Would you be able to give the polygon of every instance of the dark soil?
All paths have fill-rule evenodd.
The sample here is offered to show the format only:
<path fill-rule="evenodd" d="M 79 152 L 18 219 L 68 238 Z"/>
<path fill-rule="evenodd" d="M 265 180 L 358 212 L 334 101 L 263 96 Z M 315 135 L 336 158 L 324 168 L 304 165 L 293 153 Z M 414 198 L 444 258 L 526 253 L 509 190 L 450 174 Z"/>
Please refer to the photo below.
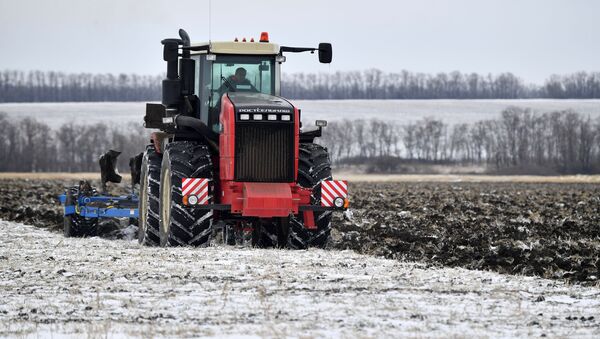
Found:
<path fill-rule="evenodd" d="M 597 282 L 600 275 L 600 186 L 587 184 L 427 183 L 351 183 L 351 215 L 335 217 L 332 247 L 392 258 L 475 269 L 493 270 L 504 273 L 532 275 L 581 282 Z M 56 196 L 74 183 L 70 181 L 0 180 L 0 218 L 57 230 L 62 230 L 62 210 Z M 115 223 L 107 223 L 103 234 L 114 236 Z M 125 184 L 110 190 L 114 194 L 126 194 Z"/>
<path fill-rule="evenodd" d="M 421 261 L 475 269 L 492 270 L 504 273 L 542 276 L 548 278 L 562 278 L 572 281 L 597 281 L 600 275 L 600 186 L 580 184 L 462 183 L 352 183 L 351 199 L 353 214 L 350 221 L 338 219 L 336 226 L 337 232 L 333 247 L 399 259 Z"/>

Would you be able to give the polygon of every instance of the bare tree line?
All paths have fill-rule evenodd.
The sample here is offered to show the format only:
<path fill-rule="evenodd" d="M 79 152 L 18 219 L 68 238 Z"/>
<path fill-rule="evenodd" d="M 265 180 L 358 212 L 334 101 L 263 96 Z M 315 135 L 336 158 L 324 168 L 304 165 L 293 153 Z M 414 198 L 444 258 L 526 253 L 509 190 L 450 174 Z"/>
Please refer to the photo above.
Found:
<path fill-rule="evenodd" d="M 386 73 L 376 69 L 371 69 L 366 71 L 342 72 L 336 72 L 332 74 L 306 74 L 302 73 L 286 74 L 282 77 L 282 87 L 284 96 L 296 99 L 509 99 L 532 98 L 579 98 L 583 99 L 600 98 L 600 72 L 594 72 L 590 73 L 582 72 L 563 76 L 553 75 L 542 85 L 527 85 L 519 78 L 511 73 L 504 73 L 497 75 L 483 75 L 475 73 L 463 73 L 456 71 L 448 73 L 439 73 L 435 75 L 405 71 L 398 73 Z"/>
<path fill-rule="evenodd" d="M 321 140 L 329 149 L 331 158 L 336 165 L 353 164 L 370 164 L 373 171 L 398 171 L 403 163 L 471 164 L 482 165 L 493 170 L 509 169 L 514 173 L 600 173 L 600 119 L 593 120 L 589 117 L 572 111 L 563 111 L 538 114 L 526 109 L 512 107 L 504 110 L 498 118 L 479 121 L 473 123 L 449 124 L 435 118 L 427 118 L 404 125 L 382 120 L 346 120 L 330 122 Z M 69 122 L 54 130 L 45 124 L 30 118 L 19 120 L 10 120 L 0 112 L 0 171 L 61 171 L 74 172 L 98 170 L 97 160 L 100 155 L 110 148 L 124 152 L 119 159 L 119 169 L 126 171 L 130 157 L 142 151 L 149 138 L 148 131 L 138 124 L 117 127 L 100 123 L 92 125 L 80 125 Z"/>
<path fill-rule="evenodd" d="M 450 125 L 440 120 L 429 118 L 403 125 L 377 120 L 334 121 L 329 124 L 322 140 L 328 147 L 334 163 L 341 164 L 371 164 L 374 171 L 394 171 L 406 161 L 426 163 L 457 164 L 474 164 L 483 165 L 492 170 L 510 169 L 515 173 L 600 173 L 600 118 L 593 121 L 590 117 L 571 111 L 563 111 L 537 114 L 527 109 L 512 107 L 503 111 L 498 119 L 484 120 L 469 124 L 465 123 Z"/>
<path fill-rule="evenodd" d="M 0 73 L 0 102 L 59 102 L 120 101 L 145 101 L 160 100 L 162 76 L 142 76 L 134 74 L 97 74 L 81 73 L 77 74 L 58 72 L 29 71 L 29 72 L 6 70 Z"/>
<path fill-rule="evenodd" d="M 71 122 L 64 124 L 57 130 L 53 130 L 47 125 L 31 118 L 26 118 L 15 121 L 7 119 L 5 115 L 0 113 L 0 171 L 18 171 L 45 172 L 50 171 L 63 172 L 95 172 L 99 171 L 98 162 L 98 157 L 111 148 L 123 152 L 119 158 L 118 167 L 124 172 L 128 172 L 128 162 L 130 157 L 141 152 L 149 139 L 148 131 L 137 124 L 131 123 L 126 126 L 111 126 L 101 123 L 90 125 L 79 125 Z"/>
<path fill-rule="evenodd" d="M 542 85 L 527 85 L 519 78 L 511 73 L 503 73 L 498 75 L 454 72 L 447 73 L 429 74 L 404 71 L 397 73 L 387 73 L 377 69 L 363 71 L 355 71 L 313 74 L 296 73 L 282 75 L 282 95 L 292 99 L 507 99 L 530 98 L 600 98 L 600 72 L 581 72 L 562 76 L 553 75 Z M 160 101 L 162 75 L 152 76 L 143 76 L 132 74 L 105 74 L 73 73 L 5 70 L 0 73 L 0 102 L 132 101 Z"/>

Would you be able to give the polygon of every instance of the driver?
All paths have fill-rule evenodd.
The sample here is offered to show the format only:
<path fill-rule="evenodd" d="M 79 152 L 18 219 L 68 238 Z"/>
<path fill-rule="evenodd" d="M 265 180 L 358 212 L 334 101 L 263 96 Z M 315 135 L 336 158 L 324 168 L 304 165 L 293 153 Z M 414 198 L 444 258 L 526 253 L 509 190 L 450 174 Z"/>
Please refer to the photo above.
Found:
<path fill-rule="evenodd" d="M 226 91 L 235 91 L 242 90 L 259 92 L 246 77 L 247 72 L 245 68 L 240 67 L 236 69 L 235 74 L 227 78 L 227 81 L 224 81 L 221 87 L 220 92 L 222 93 Z"/>

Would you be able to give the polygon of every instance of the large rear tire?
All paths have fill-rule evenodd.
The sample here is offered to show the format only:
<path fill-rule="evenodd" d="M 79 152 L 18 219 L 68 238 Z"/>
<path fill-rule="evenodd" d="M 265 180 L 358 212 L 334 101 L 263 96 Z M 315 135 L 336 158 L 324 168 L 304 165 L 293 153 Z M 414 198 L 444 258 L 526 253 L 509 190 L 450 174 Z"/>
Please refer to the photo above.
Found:
<path fill-rule="evenodd" d="M 183 178 L 206 178 L 212 181 L 213 175 L 213 168 L 209 150 L 207 146 L 198 142 L 184 141 L 177 141 L 168 144 L 164 149 L 161 170 L 160 193 L 160 246 L 205 246 L 209 244 L 211 238 L 212 228 L 213 211 L 196 209 L 185 207 L 182 202 L 181 182 Z M 209 189 L 209 203 L 213 202 L 212 195 Z"/>
<path fill-rule="evenodd" d="M 150 246 L 156 246 L 160 243 L 159 224 L 160 219 L 159 196 L 159 191 L 162 157 L 155 149 L 153 145 L 148 145 L 142 159 L 140 178 L 140 187 L 138 227 L 138 239 L 139 243 Z"/>
<path fill-rule="evenodd" d="M 298 184 L 302 187 L 312 189 L 311 204 L 316 205 L 320 205 L 321 195 L 321 180 L 332 180 L 330 159 L 326 148 L 320 145 L 312 143 L 304 143 L 300 144 L 299 155 Z M 324 211 L 322 212 L 314 212 L 315 222 L 317 229 L 313 230 L 306 229 L 303 219 L 303 213 L 291 217 L 288 241 L 288 247 L 296 249 L 304 249 L 310 247 L 324 248 L 330 239 L 332 211 Z"/>

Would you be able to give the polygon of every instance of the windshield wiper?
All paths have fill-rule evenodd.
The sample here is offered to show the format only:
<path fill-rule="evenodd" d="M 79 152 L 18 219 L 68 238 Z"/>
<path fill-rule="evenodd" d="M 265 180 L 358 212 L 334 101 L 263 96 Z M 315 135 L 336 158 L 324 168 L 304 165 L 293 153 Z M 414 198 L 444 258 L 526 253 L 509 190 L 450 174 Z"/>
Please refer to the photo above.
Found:
<path fill-rule="evenodd" d="M 235 92 L 236 90 L 230 82 L 223 76 L 221 76 L 221 78 L 226 85 L 228 87 L 232 90 L 231 91 Z"/>

